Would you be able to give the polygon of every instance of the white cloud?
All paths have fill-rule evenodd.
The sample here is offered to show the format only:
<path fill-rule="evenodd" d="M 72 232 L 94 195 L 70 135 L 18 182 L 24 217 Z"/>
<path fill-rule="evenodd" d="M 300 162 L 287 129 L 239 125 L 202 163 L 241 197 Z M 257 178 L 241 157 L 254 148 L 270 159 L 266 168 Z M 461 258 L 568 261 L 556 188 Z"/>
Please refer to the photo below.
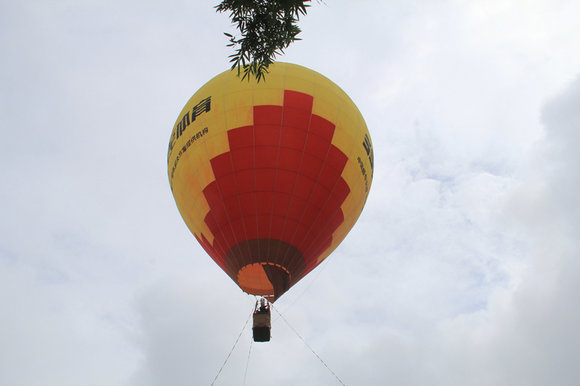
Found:
<path fill-rule="evenodd" d="M 565 93 L 548 104 L 543 116 L 546 129 L 546 140 L 539 145 L 534 165 L 537 169 L 532 170 L 528 178 L 513 194 L 509 201 L 508 213 L 527 235 L 528 244 L 525 270 L 521 271 L 517 286 L 496 291 L 485 311 L 453 320 L 443 327 L 444 336 L 452 342 L 449 346 L 460 361 L 458 366 L 470 368 L 470 372 L 457 379 L 457 383 L 469 382 L 474 377 L 486 384 L 520 384 L 524 385 L 573 384 L 580 374 L 573 363 L 580 353 L 576 327 L 580 321 L 580 309 L 574 299 L 579 290 L 580 268 L 578 261 L 579 246 L 576 233 L 578 228 L 578 190 L 580 183 L 577 172 L 580 158 L 576 150 L 579 144 L 580 80 L 576 80 Z"/>

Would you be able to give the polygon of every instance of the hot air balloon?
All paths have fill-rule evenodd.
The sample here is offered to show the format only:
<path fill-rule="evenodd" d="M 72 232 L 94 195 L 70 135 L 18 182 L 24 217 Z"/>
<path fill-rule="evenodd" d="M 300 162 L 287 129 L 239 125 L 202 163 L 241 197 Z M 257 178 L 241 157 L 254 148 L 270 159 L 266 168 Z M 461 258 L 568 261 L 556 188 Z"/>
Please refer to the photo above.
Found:
<path fill-rule="evenodd" d="M 168 158 L 169 181 L 178 208 L 185 222 L 203 248 L 245 293 L 266 297 L 272 303 L 318 265 L 337 247 L 353 226 L 360 214 L 367 198 L 373 175 L 373 147 L 364 119 L 352 100 L 334 83 L 317 72 L 301 66 L 279 62 L 271 65 L 265 80 L 241 80 L 235 71 L 226 71 L 216 76 L 198 90 L 185 105 L 175 124 L 169 141 Z"/>

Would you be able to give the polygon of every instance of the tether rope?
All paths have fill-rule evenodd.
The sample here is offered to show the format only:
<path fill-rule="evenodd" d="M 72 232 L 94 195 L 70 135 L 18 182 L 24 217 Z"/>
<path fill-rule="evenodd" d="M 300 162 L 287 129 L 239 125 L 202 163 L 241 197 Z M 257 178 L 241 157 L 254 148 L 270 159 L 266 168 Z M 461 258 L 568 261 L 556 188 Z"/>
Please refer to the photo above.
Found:
<path fill-rule="evenodd" d="M 223 363 L 211 384 L 213 386 L 222 371 L 229 359 L 236 346 L 248 323 L 250 319 L 253 314 L 253 310 L 252 310 L 249 315 L 243 327 L 234 344 Z"/>
<path fill-rule="evenodd" d="M 246 385 L 246 379 L 248 367 L 249 365 L 250 357 L 252 349 L 253 340 L 254 339 L 250 340 L 250 345 L 247 359 L 246 366 L 244 374 L 243 385 L 244 386 Z"/>
<path fill-rule="evenodd" d="M 305 340 L 298 332 L 278 310 L 274 306 L 271 302 L 270 304 L 271 308 L 272 308 L 277 312 L 279 316 L 290 328 L 303 342 L 320 361 L 334 376 L 343 386 L 347 386 L 345 384 L 338 376 L 324 361 L 314 350 Z"/>

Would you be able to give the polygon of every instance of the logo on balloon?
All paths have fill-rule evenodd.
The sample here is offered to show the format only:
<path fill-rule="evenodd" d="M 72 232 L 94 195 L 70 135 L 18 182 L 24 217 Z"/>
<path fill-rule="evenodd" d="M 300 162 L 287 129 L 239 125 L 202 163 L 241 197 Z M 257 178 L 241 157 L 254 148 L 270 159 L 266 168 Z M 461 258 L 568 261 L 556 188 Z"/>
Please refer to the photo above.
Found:
<path fill-rule="evenodd" d="M 176 141 L 185 131 L 191 123 L 195 122 L 196 118 L 202 114 L 211 111 L 211 96 L 202 100 L 193 107 L 191 111 L 187 111 L 180 121 L 178 121 L 176 127 L 173 132 L 169 142 L 168 155 L 168 161 Z"/>

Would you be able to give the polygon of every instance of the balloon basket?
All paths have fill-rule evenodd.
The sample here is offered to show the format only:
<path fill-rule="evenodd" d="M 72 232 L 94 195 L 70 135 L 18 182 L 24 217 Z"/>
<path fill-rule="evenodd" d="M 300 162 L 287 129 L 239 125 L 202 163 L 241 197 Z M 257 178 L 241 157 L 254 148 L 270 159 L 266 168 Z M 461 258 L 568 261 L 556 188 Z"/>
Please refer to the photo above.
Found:
<path fill-rule="evenodd" d="M 257 300 L 253 315 L 253 338 L 254 342 L 266 342 L 270 341 L 271 335 L 270 331 L 271 327 L 271 319 L 270 304 L 265 298 L 261 298 Z"/>

